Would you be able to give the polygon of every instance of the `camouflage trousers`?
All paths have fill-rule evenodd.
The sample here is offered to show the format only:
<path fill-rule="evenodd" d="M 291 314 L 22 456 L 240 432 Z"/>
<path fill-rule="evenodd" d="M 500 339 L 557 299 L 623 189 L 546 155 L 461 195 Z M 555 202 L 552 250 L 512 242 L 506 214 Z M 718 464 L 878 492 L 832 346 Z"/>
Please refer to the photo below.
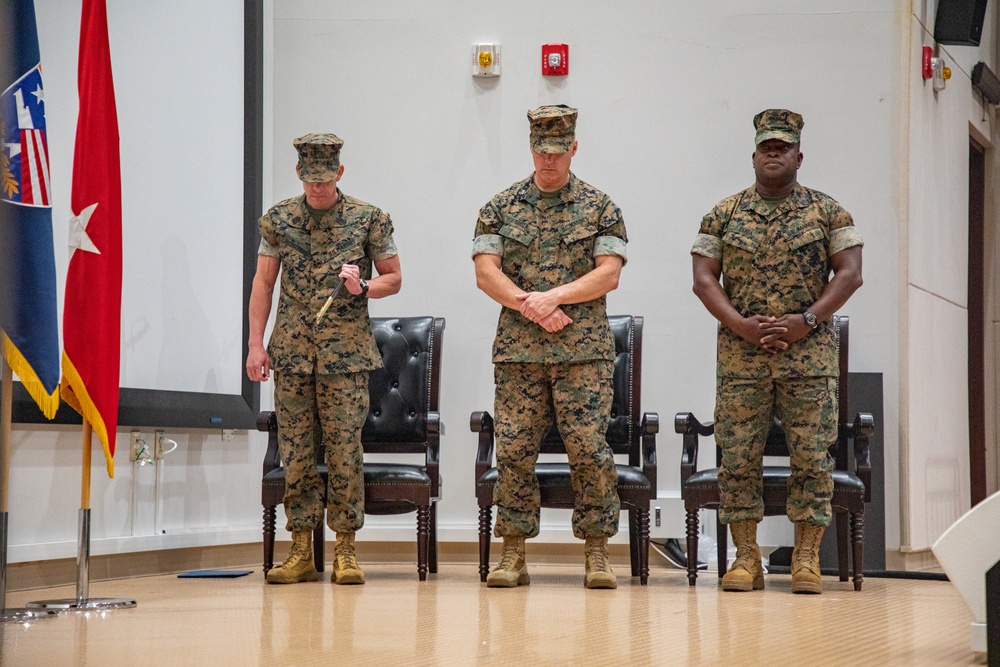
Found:
<path fill-rule="evenodd" d="M 609 361 L 561 363 L 495 363 L 495 400 L 498 480 L 494 490 L 494 502 L 499 509 L 495 533 L 498 537 L 524 536 L 535 537 L 539 533 L 540 491 L 534 468 L 543 439 L 552 424 L 554 410 L 558 428 L 566 446 L 575 498 L 572 522 L 573 534 L 579 538 L 615 535 L 618 530 L 620 503 L 617 493 L 617 475 L 612 452 L 605 439 L 611 410 L 613 364 Z"/>
<path fill-rule="evenodd" d="M 837 439 L 837 377 L 770 378 L 735 378 L 719 377 L 717 383 L 717 397 L 715 415 L 715 438 L 722 451 L 722 463 L 719 475 L 721 502 L 719 517 L 724 525 L 747 520 L 761 521 L 764 508 L 762 495 L 763 451 L 774 413 L 780 418 L 789 447 L 791 473 L 788 483 L 787 517 L 792 521 L 827 526 L 832 518 L 831 500 L 833 489 L 832 473 L 834 462 L 828 450 Z"/>
<path fill-rule="evenodd" d="M 361 431 L 367 417 L 369 405 L 369 372 L 306 375 L 275 372 L 275 403 L 279 432 L 279 448 L 286 480 L 283 502 L 287 519 L 286 529 L 290 531 L 313 530 L 321 524 L 323 516 L 324 485 L 316 464 L 316 447 L 325 444 L 325 459 L 328 470 L 328 480 L 325 491 L 328 526 L 335 531 L 353 532 L 361 528 L 364 522 L 364 485 Z"/>

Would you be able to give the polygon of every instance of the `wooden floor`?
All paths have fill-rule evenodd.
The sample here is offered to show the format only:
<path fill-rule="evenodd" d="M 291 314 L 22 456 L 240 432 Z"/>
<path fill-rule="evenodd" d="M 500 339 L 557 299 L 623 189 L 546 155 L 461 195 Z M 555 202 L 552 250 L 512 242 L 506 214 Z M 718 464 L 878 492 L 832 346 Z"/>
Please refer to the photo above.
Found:
<path fill-rule="evenodd" d="M 246 566 L 253 574 L 236 579 L 182 579 L 169 575 L 91 583 L 90 597 L 134 597 L 137 608 L 102 612 L 71 612 L 29 624 L 0 623 L 0 663 L 5 667 L 45 665 L 141 666 L 174 665 L 544 665 L 867 665 L 936 666 L 985 664 L 985 656 L 968 650 L 971 613 L 948 582 L 867 578 L 862 592 L 828 577 L 822 596 L 791 595 L 788 575 L 768 575 L 765 592 L 721 593 L 714 574 L 703 574 L 691 589 L 682 570 L 654 566 L 647 587 L 625 576 L 627 565 L 618 565 L 619 589 L 593 592 L 582 587 L 582 565 L 529 565 L 532 585 L 512 590 L 490 589 L 479 583 L 475 565 L 442 563 L 439 574 L 419 583 L 413 564 L 375 563 L 366 566 L 367 585 L 350 587 L 332 585 L 329 580 L 285 586 L 265 585 L 259 566 Z M 32 601 L 76 596 L 74 587 L 8 592 L 7 607 L 18 607 Z"/>

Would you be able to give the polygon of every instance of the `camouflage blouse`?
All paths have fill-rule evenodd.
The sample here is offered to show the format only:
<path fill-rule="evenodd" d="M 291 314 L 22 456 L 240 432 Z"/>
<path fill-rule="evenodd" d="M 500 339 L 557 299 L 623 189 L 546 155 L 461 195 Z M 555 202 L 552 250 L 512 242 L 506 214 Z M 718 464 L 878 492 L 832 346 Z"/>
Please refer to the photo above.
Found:
<path fill-rule="evenodd" d="M 335 288 L 342 264 L 355 260 L 359 262 L 362 278 L 371 279 L 373 262 L 397 255 L 392 233 L 393 227 L 389 215 L 367 203 L 344 195 L 338 190 L 338 203 L 317 219 L 308 212 L 303 195 L 277 203 L 259 221 L 262 242 L 259 253 L 279 257 L 282 267 L 279 300 L 275 323 L 268 348 L 273 368 L 280 372 L 302 374 L 317 373 L 343 373 L 370 370 L 381 366 L 381 360 L 370 328 L 367 300 L 342 289 L 320 322 L 315 317 Z"/>
<path fill-rule="evenodd" d="M 829 281 L 832 255 L 850 247 L 863 245 L 863 241 L 853 224 L 852 216 L 829 196 L 797 184 L 791 194 L 772 211 L 753 186 L 722 201 L 702 220 L 700 230 L 691 252 L 719 260 L 722 265 L 723 286 L 734 308 L 745 317 L 756 315 L 780 316 L 787 313 L 802 313 L 818 300 Z M 745 341 L 728 328 L 720 327 L 718 337 L 718 373 L 720 377 L 779 377 L 836 376 L 840 373 L 832 321 L 826 321 L 783 352 L 773 354 Z"/>
<path fill-rule="evenodd" d="M 548 290 L 576 280 L 594 269 L 596 255 L 617 255 L 626 261 L 626 231 L 621 211 L 608 196 L 572 175 L 569 182 L 556 196 L 544 197 L 530 177 L 501 192 L 480 210 L 475 232 L 472 256 L 484 253 L 500 255 L 502 271 L 521 289 L 527 292 Z M 606 298 L 602 297 L 588 302 L 562 305 L 562 310 L 574 321 L 559 332 L 550 333 L 521 315 L 517 310 L 503 307 L 499 319 L 493 350 L 493 362 L 553 362 L 614 359 L 614 341 L 606 315 Z"/>

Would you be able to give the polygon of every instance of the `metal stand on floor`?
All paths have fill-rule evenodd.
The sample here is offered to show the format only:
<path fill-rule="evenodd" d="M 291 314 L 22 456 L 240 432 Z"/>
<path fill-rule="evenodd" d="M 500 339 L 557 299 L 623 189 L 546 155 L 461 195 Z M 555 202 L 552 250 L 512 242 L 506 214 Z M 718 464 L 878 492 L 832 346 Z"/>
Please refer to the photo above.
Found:
<path fill-rule="evenodd" d="M 57 599 L 29 602 L 27 607 L 31 609 L 75 610 L 103 610 L 129 608 L 135 607 L 137 603 L 134 599 L 124 598 L 89 598 L 90 525 L 90 480 L 92 437 L 92 426 L 84 416 L 83 429 L 83 465 L 81 506 L 78 523 L 77 590 L 76 598 Z"/>
<path fill-rule="evenodd" d="M 12 371 L 0 352 L 0 369 L 2 369 L 2 378 L 0 386 L 0 622 L 14 622 L 23 623 L 55 616 L 56 611 L 38 610 L 23 608 L 6 608 L 7 547 L 8 543 L 8 495 L 10 448 L 9 449 L 12 415 L 12 392 L 13 388 Z"/>

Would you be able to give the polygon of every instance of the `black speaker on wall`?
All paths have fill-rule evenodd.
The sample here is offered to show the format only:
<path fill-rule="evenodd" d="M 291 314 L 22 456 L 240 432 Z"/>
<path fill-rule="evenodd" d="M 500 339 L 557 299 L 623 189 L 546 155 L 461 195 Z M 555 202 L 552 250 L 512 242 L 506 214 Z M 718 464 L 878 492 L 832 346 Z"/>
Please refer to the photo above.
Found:
<path fill-rule="evenodd" d="M 934 31 L 934 38 L 938 43 L 945 44 L 979 46 L 982 34 L 987 0 L 939 0 L 937 8 Z"/>

